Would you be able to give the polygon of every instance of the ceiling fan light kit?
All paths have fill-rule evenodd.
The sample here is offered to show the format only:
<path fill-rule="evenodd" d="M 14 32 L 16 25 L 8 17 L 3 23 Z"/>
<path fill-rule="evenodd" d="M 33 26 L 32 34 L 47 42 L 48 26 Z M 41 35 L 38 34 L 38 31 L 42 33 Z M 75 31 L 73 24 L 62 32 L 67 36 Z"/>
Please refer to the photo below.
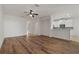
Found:
<path fill-rule="evenodd" d="M 31 8 L 28 13 L 27 11 L 23 12 L 29 16 L 35 18 L 33 17 L 40 15 L 37 13 L 35 13 Z M 34 4 L 35 7 L 40 7 L 39 4 Z"/>
<path fill-rule="evenodd" d="M 36 16 L 37 16 L 39 15 L 32 10 L 29 11 L 31 12 L 23 12 L 30 16 L 34 18 Z"/>

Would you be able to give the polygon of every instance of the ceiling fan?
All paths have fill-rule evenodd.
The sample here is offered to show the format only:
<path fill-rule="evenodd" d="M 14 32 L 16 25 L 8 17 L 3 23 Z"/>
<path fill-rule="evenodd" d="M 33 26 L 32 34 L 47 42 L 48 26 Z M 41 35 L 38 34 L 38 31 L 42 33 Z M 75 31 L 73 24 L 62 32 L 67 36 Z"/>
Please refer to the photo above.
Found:
<path fill-rule="evenodd" d="M 28 11 L 30 12 L 23 12 L 30 16 L 34 18 L 36 16 L 38 16 L 38 13 L 36 13 L 32 10 Z"/>

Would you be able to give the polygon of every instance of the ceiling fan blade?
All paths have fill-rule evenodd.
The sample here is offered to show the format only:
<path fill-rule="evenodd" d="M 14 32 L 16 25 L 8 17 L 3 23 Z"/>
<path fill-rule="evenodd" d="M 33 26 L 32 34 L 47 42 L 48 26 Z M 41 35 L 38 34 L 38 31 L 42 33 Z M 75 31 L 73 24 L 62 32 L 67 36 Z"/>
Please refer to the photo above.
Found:
<path fill-rule="evenodd" d="M 37 7 L 40 7 L 39 4 L 33 4 Z"/>
<path fill-rule="evenodd" d="M 25 13 L 25 16 L 31 15 L 29 13 Z"/>
<path fill-rule="evenodd" d="M 24 13 L 25 15 L 29 15 L 29 13 L 25 11 Z"/>
<path fill-rule="evenodd" d="M 35 13 L 34 13 L 34 15 L 39 15 Z"/>

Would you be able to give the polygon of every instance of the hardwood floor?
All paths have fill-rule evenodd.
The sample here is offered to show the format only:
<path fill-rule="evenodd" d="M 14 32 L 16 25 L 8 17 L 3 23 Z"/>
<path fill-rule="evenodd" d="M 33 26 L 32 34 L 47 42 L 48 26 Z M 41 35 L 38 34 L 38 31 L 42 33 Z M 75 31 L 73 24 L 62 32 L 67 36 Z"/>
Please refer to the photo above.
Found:
<path fill-rule="evenodd" d="M 73 54 L 77 53 L 75 54 L 79 53 L 79 43 L 74 41 L 70 41 L 59 39 L 58 39 L 51 37 L 52 38 L 45 36 L 32 36 L 28 38 L 30 39 L 26 39 L 26 36 L 21 36 L 19 37 L 5 38 L 4 42 L 1 49 L 0 53 L 5 54 Z"/>

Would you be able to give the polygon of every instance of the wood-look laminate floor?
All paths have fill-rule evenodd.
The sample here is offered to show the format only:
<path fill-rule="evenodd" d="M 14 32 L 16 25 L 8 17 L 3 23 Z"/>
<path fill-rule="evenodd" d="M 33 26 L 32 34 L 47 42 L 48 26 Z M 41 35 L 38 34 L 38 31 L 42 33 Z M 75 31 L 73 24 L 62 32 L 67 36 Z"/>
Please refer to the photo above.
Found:
<path fill-rule="evenodd" d="M 6 38 L 4 41 L 4 42 L 1 49 L 0 53 L 5 54 L 78 54 L 79 52 L 79 43 L 78 42 L 70 41 L 63 40 L 54 38 L 52 38 L 45 36 L 37 36 L 29 37 L 29 39 L 26 38 L 26 36 L 22 36 L 20 37 Z"/>

